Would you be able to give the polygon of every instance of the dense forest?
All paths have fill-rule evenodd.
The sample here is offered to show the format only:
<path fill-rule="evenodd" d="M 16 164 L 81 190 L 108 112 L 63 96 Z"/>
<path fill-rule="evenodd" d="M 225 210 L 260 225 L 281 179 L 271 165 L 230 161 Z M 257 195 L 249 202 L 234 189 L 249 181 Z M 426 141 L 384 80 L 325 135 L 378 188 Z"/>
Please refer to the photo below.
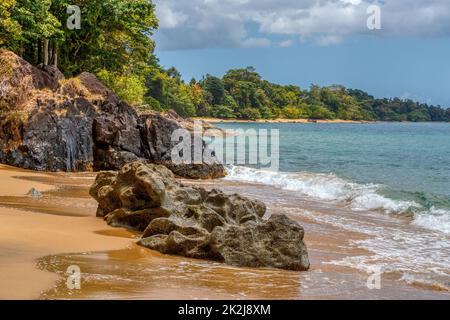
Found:
<path fill-rule="evenodd" d="M 229 71 L 221 78 L 206 74 L 200 81 L 193 79 L 187 84 L 175 68 L 166 69 L 162 67 L 154 53 L 155 44 L 151 37 L 159 26 L 152 1 L 146 0 L 0 0 L 0 47 L 12 50 L 35 65 L 55 65 L 67 76 L 74 76 L 84 71 L 93 72 L 126 101 L 142 111 L 174 109 L 182 116 L 216 117 L 230 119 L 267 119 L 282 118 L 295 119 L 299 118 L 361 120 L 406 121 L 450 121 L 450 109 L 418 103 L 411 100 L 391 99 L 377 99 L 363 91 L 345 88 L 341 86 L 321 87 L 314 85 L 305 90 L 293 85 L 286 86 L 274 84 L 265 80 L 251 67 Z M 67 21 L 73 12 L 66 10 L 71 4 L 81 8 L 81 27 L 73 29 L 67 27 Z"/>

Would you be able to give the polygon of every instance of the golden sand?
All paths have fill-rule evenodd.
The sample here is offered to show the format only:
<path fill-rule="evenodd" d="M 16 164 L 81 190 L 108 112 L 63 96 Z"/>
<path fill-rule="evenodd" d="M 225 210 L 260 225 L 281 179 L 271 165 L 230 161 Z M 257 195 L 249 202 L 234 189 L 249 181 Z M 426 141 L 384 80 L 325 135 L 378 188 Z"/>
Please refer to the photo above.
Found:
<path fill-rule="evenodd" d="M 116 250 L 126 248 L 130 243 L 129 239 L 102 235 L 100 231 L 109 229 L 103 221 L 94 217 L 91 212 L 95 207 L 95 203 L 89 199 L 69 199 L 66 203 L 67 207 L 71 207 L 71 201 L 74 206 L 81 201 L 86 202 L 87 216 L 81 217 L 65 216 L 63 211 L 60 215 L 41 213 L 31 210 L 23 210 L 0 207 L 0 299 L 38 299 L 43 291 L 51 287 L 59 277 L 55 274 L 36 269 L 36 259 L 46 255 L 77 252 L 89 252 L 103 250 Z M 24 179 L 34 177 L 48 177 L 48 175 L 21 170 L 1 165 L 0 170 L 0 197 L 22 196 L 27 202 L 29 198 L 23 196 L 33 187 L 42 192 L 49 191 L 56 186 Z"/>

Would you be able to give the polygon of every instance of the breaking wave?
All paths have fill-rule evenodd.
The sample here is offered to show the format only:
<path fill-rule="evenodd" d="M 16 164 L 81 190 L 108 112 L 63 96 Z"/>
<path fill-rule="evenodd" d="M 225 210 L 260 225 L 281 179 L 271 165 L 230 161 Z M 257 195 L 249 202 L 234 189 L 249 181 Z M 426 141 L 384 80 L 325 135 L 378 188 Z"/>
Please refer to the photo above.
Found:
<path fill-rule="evenodd" d="M 292 173 L 286 172 L 278 172 L 239 166 L 229 166 L 227 180 L 254 183 L 269 185 L 274 187 L 299 193 L 300 195 L 320 200 L 339 203 L 343 203 L 351 209 L 357 211 L 379 211 L 391 214 L 402 214 L 409 213 L 414 215 L 414 219 L 413 224 L 432 230 L 450 234 L 450 211 L 436 208 L 427 209 L 417 202 L 412 200 L 400 200 L 392 199 L 379 193 L 383 186 L 375 184 L 363 184 L 355 183 L 339 177 L 333 174 L 320 174 L 305 172 Z"/>

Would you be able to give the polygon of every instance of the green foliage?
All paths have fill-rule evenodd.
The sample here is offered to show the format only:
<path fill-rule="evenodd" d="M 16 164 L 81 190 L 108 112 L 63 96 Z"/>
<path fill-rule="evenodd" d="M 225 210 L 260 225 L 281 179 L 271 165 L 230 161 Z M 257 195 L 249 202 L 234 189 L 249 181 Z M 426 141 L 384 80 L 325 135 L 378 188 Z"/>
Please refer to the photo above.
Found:
<path fill-rule="evenodd" d="M 185 84 L 179 71 L 175 68 L 163 69 L 153 52 L 155 45 L 151 37 L 158 26 L 153 2 L 148 0 L 0 0 L 0 47 L 12 50 L 33 64 L 43 63 L 46 56 L 67 76 L 74 76 L 84 71 L 93 72 L 125 101 L 142 111 L 175 109 L 181 116 L 210 116 L 230 119 L 234 118 L 255 120 L 282 117 L 292 119 L 300 118 L 401 121 L 450 121 L 450 110 L 406 100 L 394 99 L 377 99 L 363 91 L 347 89 L 341 86 L 320 87 L 313 84 L 308 91 L 292 85 L 284 86 L 268 82 L 252 67 L 229 70 L 222 78 L 206 75 L 199 83 L 194 79 Z M 70 30 L 65 26 L 69 15 L 65 11 L 70 4 L 81 7 L 81 30 Z M 11 72 L 6 66 L 0 66 L 0 74 Z"/>
<path fill-rule="evenodd" d="M 213 110 L 211 112 L 211 116 L 218 118 L 225 119 L 235 119 L 236 117 L 236 115 L 234 113 L 232 108 L 228 106 L 220 105 L 216 105 L 218 106 L 214 106 Z"/>
<path fill-rule="evenodd" d="M 145 96 L 144 99 L 145 104 L 146 108 L 143 108 L 145 109 L 141 111 L 143 111 L 147 109 L 158 111 L 162 111 L 163 109 L 159 101 L 154 98 L 150 96 Z"/>
<path fill-rule="evenodd" d="M 144 85 L 144 80 L 138 75 L 134 74 L 126 75 L 110 72 L 106 70 L 102 70 L 97 73 L 98 78 L 106 85 L 110 88 L 122 99 L 130 105 L 138 107 L 144 105 L 144 96 L 146 89 Z"/>
<path fill-rule="evenodd" d="M 11 16 L 12 9 L 16 4 L 16 0 L 1 0 L 0 5 L 0 46 L 9 46 L 13 48 L 20 37 L 21 31 L 21 27 L 17 20 L 13 19 Z"/>
<path fill-rule="evenodd" d="M 38 43 L 40 38 L 53 38 L 56 40 L 61 40 L 63 36 L 63 32 L 61 29 L 61 24 L 50 9 L 52 4 L 52 0 L 3 0 L 0 4 L 0 46 L 14 51 L 30 62 L 35 63 L 41 62 L 37 58 Z"/>
<path fill-rule="evenodd" d="M 334 119 L 336 118 L 335 114 L 331 111 L 325 106 L 324 105 L 316 104 L 317 105 L 312 105 L 311 108 L 310 118 L 315 119 Z"/>
<path fill-rule="evenodd" d="M 224 102 L 225 96 L 225 90 L 224 85 L 221 79 L 214 77 L 210 75 L 206 75 L 206 76 L 201 82 L 201 87 L 211 95 L 212 99 L 211 103 L 214 105 L 219 105 Z"/>
<path fill-rule="evenodd" d="M 450 121 L 450 111 L 442 108 L 414 102 L 410 100 L 390 99 L 377 99 L 363 91 L 348 89 L 342 86 L 319 87 L 313 84 L 309 90 L 302 91 L 298 86 L 283 86 L 271 83 L 263 79 L 252 66 L 244 69 L 229 70 L 222 79 L 207 75 L 201 82 L 202 87 L 206 94 L 206 102 L 212 104 L 207 113 L 202 112 L 201 116 L 212 116 L 222 118 L 236 118 L 253 120 L 258 119 L 268 119 L 280 117 L 291 119 L 305 118 L 322 119 L 363 120 L 372 121 L 376 120 L 389 121 Z M 225 90 L 223 94 L 222 83 Z"/>
<path fill-rule="evenodd" d="M 239 115 L 239 118 L 249 120 L 254 120 L 261 119 L 262 117 L 260 112 L 257 108 L 253 108 L 249 107 L 242 110 Z"/>
<path fill-rule="evenodd" d="M 283 114 L 285 118 L 290 119 L 297 119 L 301 118 L 302 112 L 301 114 L 301 109 L 295 106 L 289 105 L 283 108 Z"/>
<path fill-rule="evenodd" d="M 84 71 L 97 72 L 103 69 L 124 74 L 132 72 L 141 74 L 146 72 L 148 62 L 153 51 L 154 44 L 150 37 L 158 24 L 154 11 L 154 4 L 146 0 L 89 0 L 52 0 L 52 10 L 64 26 L 64 41 L 61 45 L 60 54 L 60 69 L 67 75 L 74 75 Z M 81 29 L 69 30 L 65 25 L 68 16 L 66 9 L 68 5 L 76 5 L 80 7 L 82 20 Z"/>
<path fill-rule="evenodd" d="M 147 76 L 146 87 L 147 92 L 146 96 L 154 99 L 158 102 L 161 109 L 165 110 L 170 109 L 174 109 L 179 115 L 187 117 L 196 115 L 198 106 L 203 103 L 202 98 L 202 93 L 197 86 L 187 85 L 183 82 L 179 73 L 175 68 L 173 68 L 166 70 L 156 65 Z"/>

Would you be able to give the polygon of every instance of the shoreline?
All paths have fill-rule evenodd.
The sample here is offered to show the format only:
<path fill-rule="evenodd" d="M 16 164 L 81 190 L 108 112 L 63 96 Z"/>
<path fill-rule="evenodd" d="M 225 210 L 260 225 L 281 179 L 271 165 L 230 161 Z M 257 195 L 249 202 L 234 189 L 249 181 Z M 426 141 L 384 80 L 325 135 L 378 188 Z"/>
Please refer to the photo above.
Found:
<path fill-rule="evenodd" d="M 45 173 L 28 171 L 0 165 L 0 176 L 14 182 L 15 187 L 0 191 L 0 299 L 105 299 L 310 299 L 369 299 L 389 297 L 401 299 L 449 297 L 444 293 L 428 288 L 422 288 L 398 282 L 398 274 L 389 274 L 383 281 L 383 290 L 370 291 L 366 288 L 367 274 L 363 271 L 348 267 L 331 264 L 326 261 L 342 260 L 346 257 L 371 256 L 371 252 L 349 245 L 350 241 L 360 241 L 366 239 L 366 235 L 332 226 L 315 219 L 322 216 L 335 216 L 342 213 L 320 209 L 322 204 L 302 200 L 294 206 L 318 211 L 316 217 L 289 212 L 289 208 L 276 206 L 270 197 L 283 197 L 294 205 L 293 195 L 270 187 L 220 180 L 201 181 L 181 180 L 187 184 L 200 185 L 206 188 L 219 188 L 228 193 L 238 193 L 257 198 L 265 197 L 271 214 L 285 213 L 305 227 L 312 268 L 307 272 L 292 272 L 283 270 L 239 268 L 208 261 L 165 255 L 137 246 L 134 242 L 137 235 L 124 229 L 110 227 L 101 219 L 95 217 L 96 202 L 87 195 L 87 191 L 96 174 L 91 173 Z M 83 274 L 81 291 L 69 291 L 65 286 L 65 269 L 71 265 L 79 265 Z M 25 190 L 32 187 L 43 188 L 44 198 L 36 200 L 24 196 Z M 240 283 L 233 283 L 236 278 L 240 279 Z"/>
<path fill-rule="evenodd" d="M 366 121 L 344 120 L 339 119 L 331 120 L 322 120 L 300 119 L 282 119 L 284 118 L 276 119 L 263 119 L 253 120 L 231 119 L 226 119 L 203 117 L 193 117 L 192 120 L 197 120 L 204 121 L 208 123 L 266 123 L 270 124 L 277 123 L 307 124 L 328 123 L 355 124 L 363 124 L 378 123 L 378 121 Z"/>
<path fill-rule="evenodd" d="M 231 119 L 212 118 L 206 117 L 193 117 L 192 120 L 197 120 L 202 121 L 213 124 L 220 123 L 254 123 L 261 124 L 259 123 L 275 124 L 279 123 L 280 124 L 368 124 L 391 123 L 395 123 L 414 124 L 418 123 L 441 124 L 450 124 L 449 122 L 435 121 L 424 121 L 420 122 L 406 121 L 384 121 L 348 120 L 337 119 L 331 120 L 321 120 L 299 119 L 263 119 L 253 120 Z"/>

